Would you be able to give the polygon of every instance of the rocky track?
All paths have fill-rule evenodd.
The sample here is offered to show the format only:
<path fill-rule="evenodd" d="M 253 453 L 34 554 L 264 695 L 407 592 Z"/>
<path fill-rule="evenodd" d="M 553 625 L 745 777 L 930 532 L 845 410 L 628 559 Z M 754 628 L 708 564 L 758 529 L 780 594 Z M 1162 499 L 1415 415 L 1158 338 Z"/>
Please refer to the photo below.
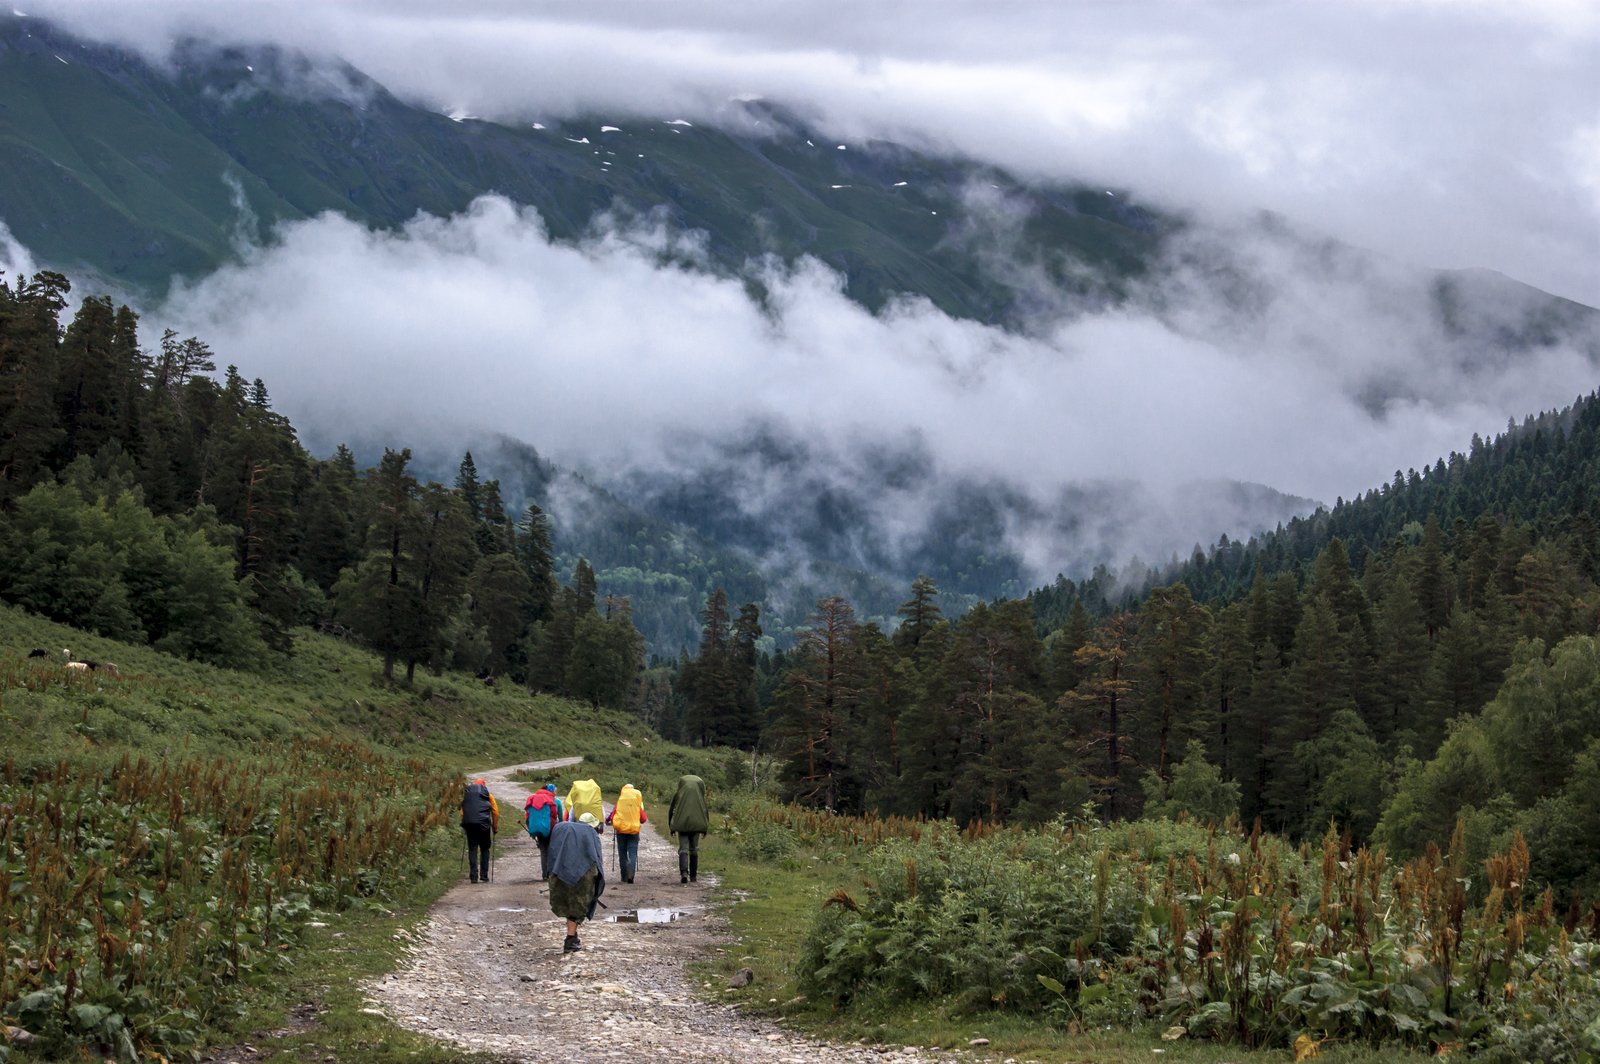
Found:
<path fill-rule="evenodd" d="M 440 900 L 408 946 L 409 963 L 367 987 L 370 1002 L 401 1027 L 506 1061 L 563 1064 L 594 1061 L 777 1062 L 816 1063 L 922 1057 L 922 1050 L 834 1045 L 802 1037 L 729 1006 L 697 999 L 721 993 L 721 986 L 695 985 L 685 965 L 734 947 L 724 921 L 708 907 L 707 889 L 715 880 L 680 886 L 674 846 L 651 829 L 664 810 L 646 809 L 652 819 L 642 834 L 636 884 L 615 883 L 610 832 L 604 839 L 609 881 L 596 921 L 580 927 L 583 951 L 562 957 L 564 923 L 549 911 L 534 844 L 516 827 L 528 790 L 506 778 L 515 770 L 565 767 L 581 758 L 505 767 L 483 776 L 502 806 L 502 830 L 492 884 L 470 885 L 465 879 Z M 667 923 L 605 922 L 606 916 L 624 917 L 642 910 L 672 910 L 677 917 Z"/>

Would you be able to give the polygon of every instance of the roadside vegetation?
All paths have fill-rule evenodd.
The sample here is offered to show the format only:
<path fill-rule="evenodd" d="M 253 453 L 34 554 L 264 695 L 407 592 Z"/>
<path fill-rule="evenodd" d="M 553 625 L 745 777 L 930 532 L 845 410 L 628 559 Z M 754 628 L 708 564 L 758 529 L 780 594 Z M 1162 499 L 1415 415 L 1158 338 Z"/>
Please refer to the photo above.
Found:
<path fill-rule="evenodd" d="M 364 1012 L 360 982 L 392 968 L 416 920 L 457 880 L 460 849 L 456 807 L 461 771 L 582 753 L 594 770 L 668 781 L 697 768 L 722 782 L 708 753 L 671 746 L 625 714 L 448 672 L 411 685 L 383 680 L 381 659 L 357 645 L 304 630 L 295 631 L 295 654 L 269 670 L 240 672 L 93 635 L 0 605 L 0 723 L 7 735 L 0 775 L 0 1005 L 6 1023 L 35 1036 L 32 1045 L 0 1042 L 0 1055 L 197 1060 L 218 1043 L 247 1042 L 290 1059 L 424 1062 L 461 1057 Z M 94 670 L 68 668 L 65 651 L 98 664 Z M 513 810 L 501 830 L 518 830 Z"/>
<path fill-rule="evenodd" d="M 709 968 L 708 975 L 754 967 L 756 983 L 726 996 L 847 1040 L 956 1047 L 982 1036 L 1003 1055 L 1075 1060 L 1093 1044 L 1097 1057 L 1148 1059 L 1153 1047 L 1182 1059 L 1211 1060 L 1253 1049 L 1274 1055 L 1379 1061 L 1455 1052 L 1486 1060 L 1590 1061 L 1600 1050 L 1599 914 L 1557 904 L 1551 892 L 1526 888 L 1529 854 L 1520 842 L 1480 863 L 1468 864 L 1459 832 L 1453 849 L 1405 862 L 1357 847 L 1337 831 L 1301 846 L 1229 823 L 1203 826 L 1187 817 L 1105 825 L 1090 817 L 1025 828 L 956 827 L 949 822 L 831 816 L 756 798 L 724 799 L 711 850 L 743 948 Z"/>

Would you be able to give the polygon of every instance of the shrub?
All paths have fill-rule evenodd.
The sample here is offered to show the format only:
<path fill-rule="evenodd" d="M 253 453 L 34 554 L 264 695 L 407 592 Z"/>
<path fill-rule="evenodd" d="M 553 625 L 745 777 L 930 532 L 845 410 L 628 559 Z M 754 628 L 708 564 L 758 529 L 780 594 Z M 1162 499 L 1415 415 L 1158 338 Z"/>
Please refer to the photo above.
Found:
<path fill-rule="evenodd" d="M 791 856 L 795 849 L 795 842 L 791 833 L 779 825 L 768 822 L 761 822 L 752 825 L 742 831 L 736 843 L 736 851 L 741 859 L 749 861 L 780 861 Z"/>

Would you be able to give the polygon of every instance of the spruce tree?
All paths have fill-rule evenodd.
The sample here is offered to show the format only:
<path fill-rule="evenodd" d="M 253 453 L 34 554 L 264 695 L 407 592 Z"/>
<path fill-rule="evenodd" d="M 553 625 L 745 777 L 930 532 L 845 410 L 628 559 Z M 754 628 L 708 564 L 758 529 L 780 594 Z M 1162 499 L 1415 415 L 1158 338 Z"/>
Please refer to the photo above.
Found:
<path fill-rule="evenodd" d="M 55 401 L 60 339 L 59 314 L 65 307 L 71 282 L 57 272 L 38 271 L 31 280 L 19 275 L 17 289 L 6 302 L 5 338 L 0 347 L 0 503 L 19 496 L 49 474 L 48 457 L 65 436 L 58 424 Z"/>
<path fill-rule="evenodd" d="M 549 519 L 537 505 L 530 503 L 521 522 L 516 525 L 515 543 L 517 556 L 524 566 L 530 582 L 529 608 L 531 621 L 540 622 L 546 619 L 551 610 L 559 585 L 555 577 L 554 547 Z"/>
<path fill-rule="evenodd" d="M 791 748 L 784 775 L 787 796 L 792 800 L 819 805 L 833 813 L 852 807 L 859 798 L 860 789 L 851 767 L 851 749 L 855 739 L 858 672 L 855 648 L 856 625 L 854 609 L 846 599 L 836 596 L 821 599 L 797 636 L 792 668 L 778 694 L 783 729 Z"/>
<path fill-rule="evenodd" d="M 910 599 L 899 606 L 898 614 L 903 620 L 894 635 L 894 645 L 901 650 L 915 650 L 921 640 L 942 617 L 942 611 L 936 601 L 938 590 L 933 580 L 926 576 L 919 574 L 912 583 Z"/>
<path fill-rule="evenodd" d="M 1138 663 L 1143 697 L 1142 727 L 1146 748 L 1152 747 L 1148 761 L 1162 780 L 1170 775 L 1168 751 L 1186 747 L 1190 739 L 1204 738 L 1211 733 L 1210 703 L 1204 696 L 1204 680 L 1212 657 L 1207 643 L 1212 621 L 1210 612 L 1193 601 L 1186 585 L 1179 584 L 1169 588 L 1152 588 L 1139 615 Z"/>
<path fill-rule="evenodd" d="M 336 587 L 341 619 L 364 638 L 383 657 L 383 677 L 393 680 L 395 661 L 417 647 L 415 620 L 423 605 L 414 576 L 414 551 L 421 521 L 418 484 L 407 468 L 412 457 L 408 448 L 397 452 L 387 449 L 379 466 L 374 472 L 370 486 L 376 505 L 369 534 L 367 556 L 358 571 L 350 573 Z"/>

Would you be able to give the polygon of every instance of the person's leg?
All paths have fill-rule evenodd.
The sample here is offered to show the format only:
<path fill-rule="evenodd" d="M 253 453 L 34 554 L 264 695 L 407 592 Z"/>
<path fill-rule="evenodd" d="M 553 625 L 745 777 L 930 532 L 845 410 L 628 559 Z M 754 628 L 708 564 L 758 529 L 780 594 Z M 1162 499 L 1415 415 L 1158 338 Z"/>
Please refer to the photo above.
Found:
<path fill-rule="evenodd" d="M 688 833 L 679 832 L 678 837 L 678 858 L 681 884 L 687 884 L 689 880 L 689 850 L 693 836 Z"/>
<path fill-rule="evenodd" d="M 539 851 L 542 880 L 548 880 L 550 874 L 548 849 L 550 840 L 546 837 L 534 836 L 534 840 Z"/>
<path fill-rule="evenodd" d="M 698 843 L 700 836 L 697 832 L 689 836 L 689 882 L 697 882 L 698 862 Z"/>
<path fill-rule="evenodd" d="M 635 871 L 639 838 L 636 834 L 619 833 L 615 836 L 617 845 L 621 879 L 626 883 L 633 882 Z"/>
<path fill-rule="evenodd" d="M 492 843 L 492 833 L 490 828 L 481 825 L 474 828 L 478 865 L 476 878 L 486 883 L 489 877 L 490 847 Z"/>
<path fill-rule="evenodd" d="M 468 867 L 471 883 L 476 884 L 479 880 L 479 854 L 481 846 L 481 828 L 475 825 L 469 825 L 464 827 L 467 840 L 468 860 Z"/>

